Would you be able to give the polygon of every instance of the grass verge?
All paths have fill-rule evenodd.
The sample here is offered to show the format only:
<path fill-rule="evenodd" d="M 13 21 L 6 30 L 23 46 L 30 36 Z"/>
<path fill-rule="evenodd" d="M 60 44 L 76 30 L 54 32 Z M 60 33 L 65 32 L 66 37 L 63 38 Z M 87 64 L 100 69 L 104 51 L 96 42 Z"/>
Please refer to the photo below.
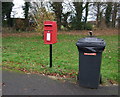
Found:
<path fill-rule="evenodd" d="M 2 65 L 4 69 L 17 70 L 22 71 L 28 73 L 28 72 L 33 73 L 40 73 L 55 76 L 59 76 L 67 78 L 76 78 L 78 71 L 78 51 L 76 45 L 77 40 L 85 36 L 77 35 L 65 35 L 61 34 L 63 35 L 58 35 L 58 43 L 54 44 L 53 45 L 53 67 L 51 68 L 49 68 L 49 45 L 45 45 L 41 36 L 27 37 L 4 37 L 2 41 L 3 42 L 2 47 Z M 107 45 L 105 50 L 103 53 L 101 68 L 101 71 L 104 83 L 105 82 L 109 81 L 108 80 L 114 83 L 118 82 L 118 36 L 116 35 L 112 35 L 114 36 L 98 36 L 106 41 Z"/>

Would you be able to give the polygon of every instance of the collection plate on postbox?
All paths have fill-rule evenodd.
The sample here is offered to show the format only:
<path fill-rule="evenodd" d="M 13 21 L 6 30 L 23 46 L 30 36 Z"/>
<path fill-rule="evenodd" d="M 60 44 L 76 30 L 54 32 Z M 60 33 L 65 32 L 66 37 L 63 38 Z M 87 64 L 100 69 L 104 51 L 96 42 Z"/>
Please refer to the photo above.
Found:
<path fill-rule="evenodd" d="M 57 25 L 56 21 L 45 21 L 44 24 L 44 44 L 52 44 L 57 43 Z"/>

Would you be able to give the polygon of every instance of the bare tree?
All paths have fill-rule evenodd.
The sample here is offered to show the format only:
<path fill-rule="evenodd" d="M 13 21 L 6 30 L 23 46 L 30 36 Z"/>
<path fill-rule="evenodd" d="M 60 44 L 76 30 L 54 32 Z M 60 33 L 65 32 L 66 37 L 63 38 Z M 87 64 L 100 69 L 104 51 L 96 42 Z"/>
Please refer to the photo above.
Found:
<path fill-rule="evenodd" d="M 63 8 L 62 13 L 62 20 L 61 20 L 63 27 L 64 25 L 64 30 L 66 30 L 70 29 L 69 24 L 69 17 L 70 17 L 73 12 L 74 14 L 75 9 L 72 2 L 63 2 L 62 4 Z"/>
<path fill-rule="evenodd" d="M 25 19 L 25 23 L 24 23 L 26 27 L 26 30 L 29 25 L 29 19 L 28 18 L 29 14 L 29 10 L 31 3 L 29 2 L 25 2 L 23 7 Z"/>
<path fill-rule="evenodd" d="M 68 15 L 69 17 L 71 13 L 69 12 L 68 12 L 64 14 L 63 12 L 62 17 L 63 17 L 62 20 L 62 24 L 65 28 L 69 29 L 68 23 L 67 18 L 68 20 Z"/>
<path fill-rule="evenodd" d="M 55 14 L 58 26 L 58 29 L 61 30 L 61 25 L 62 25 L 61 21 L 62 13 L 63 5 L 62 7 L 62 2 L 54 2 L 52 3 L 51 4 L 52 8 L 53 6 L 53 10 Z"/>
<path fill-rule="evenodd" d="M 112 18 L 112 27 L 115 27 L 117 14 L 118 11 L 117 6 L 118 8 L 118 4 L 115 2 L 113 5 Z"/>
<path fill-rule="evenodd" d="M 85 8 L 85 15 L 84 20 L 86 24 L 88 15 L 89 7 L 89 2 L 73 2 L 73 5 L 74 3 L 76 14 L 75 12 L 76 18 L 76 29 L 78 30 L 82 29 L 84 25 L 83 25 L 82 21 L 83 15 L 83 11 Z"/>
<path fill-rule="evenodd" d="M 103 5 L 106 3 L 98 2 L 96 3 L 97 9 L 97 18 L 96 19 L 97 23 L 97 27 L 100 27 L 101 25 L 101 24 L 103 17 L 104 11 L 106 7 L 106 5 Z"/>
<path fill-rule="evenodd" d="M 43 26 L 44 21 L 48 20 L 52 20 L 51 21 L 55 19 L 55 16 L 53 12 L 51 12 L 47 11 L 45 7 L 45 3 L 43 2 L 32 2 L 31 9 L 30 15 L 31 13 L 31 19 L 32 17 L 36 25 L 35 28 L 36 31 L 41 33 L 43 36 L 43 30 L 44 24 Z"/>
<path fill-rule="evenodd" d="M 107 5 L 105 15 L 105 20 L 107 27 L 110 27 L 111 25 L 110 21 L 111 17 L 112 9 L 112 2 L 107 2 Z"/>
<path fill-rule="evenodd" d="M 11 17 L 12 7 L 14 6 L 13 2 L 2 2 L 2 20 L 4 21 L 5 18 L 7 21 L 7 26 L 12 27 L 12 21 Z"/>
<path fill-rule="evenodd" d="M 90 3 L 90 5 L 89 5 L 91 13 L 89 15 L 93 16 L 91 17 L 95 19 L 96 19 L 96 24 L 97 28 L 102 27 L 103 27 L 103 22 L 105 27 L 105 25 L 104 20 L 105 22 L 104 15 L 106 7 L 106 3 L 102 2 L 92 2 L 94 3 Z"/>
<path fill-rule="evenodd" d="M 88 14 L 89 8 L 89 2 L 86 2 L 85 11 L 85 16 L 84 20 L 85 18 L 85 24 L 87 21 Z"/>

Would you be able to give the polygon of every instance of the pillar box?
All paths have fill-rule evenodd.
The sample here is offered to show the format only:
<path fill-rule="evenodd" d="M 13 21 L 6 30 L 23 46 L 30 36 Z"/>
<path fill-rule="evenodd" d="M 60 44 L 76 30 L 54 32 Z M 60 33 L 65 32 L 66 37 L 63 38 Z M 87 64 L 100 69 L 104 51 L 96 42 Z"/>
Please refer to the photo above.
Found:
<path fill-rule="evenodd" d="M 44 24 L 44 44 L 52 44 L 57 43 L 57 25 L 56 21 L 45 21 Z"/>

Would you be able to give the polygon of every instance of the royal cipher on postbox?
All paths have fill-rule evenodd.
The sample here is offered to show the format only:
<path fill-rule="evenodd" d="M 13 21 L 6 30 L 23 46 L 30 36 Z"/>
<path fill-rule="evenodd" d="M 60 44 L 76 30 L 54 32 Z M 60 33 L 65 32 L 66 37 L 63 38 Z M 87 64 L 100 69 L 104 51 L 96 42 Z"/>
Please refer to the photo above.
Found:
<path fill-rule="evenodd" d="M 45 21 L 44 24 L 44 44 L 52 44 L 57 43 L 57 25 L 56 21 Z"/>

